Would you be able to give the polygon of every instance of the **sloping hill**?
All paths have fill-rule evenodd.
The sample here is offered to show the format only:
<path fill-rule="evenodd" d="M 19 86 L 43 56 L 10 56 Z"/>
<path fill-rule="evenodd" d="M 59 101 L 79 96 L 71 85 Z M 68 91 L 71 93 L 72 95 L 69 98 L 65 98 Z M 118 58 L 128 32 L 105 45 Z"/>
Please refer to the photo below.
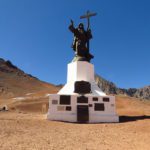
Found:
<path fill-rule="evenodd" d="M 9 61 L 5 61 L 4 59 L 0 58 L 0 98 L 10 98 L 19 96 L 23 96 L 29 93 L 56 93 L 62 86 L 63 85 L 57 86 L 41 81 L 37 78 L 29 74 L 27 74 L 20 69 L 14 65 Z M 108 94 L 125 95 L 138 98 L 145 99 L 150 99 L 150 86 L 148 86 L 138 89 L 134 88 L 124 89 L 118 88 L 114 83 L 107 80 L 96 74 L 95 79 L 98 85 L 104 92 Z"/>
<path fill-rule="evenodd" d="M 0 58 L 0 98 L 8 98 L 20 96 L 23 96 L 28 93 L 41 92 L 55 93 L 58 91 L 59 87 L 55 86 L 56 85 L 51 84 L 41 81 L 37 78 L 25 73 L 21 70 L 15 66 L 9 61 L 5 61 L 4 59 Z"/>

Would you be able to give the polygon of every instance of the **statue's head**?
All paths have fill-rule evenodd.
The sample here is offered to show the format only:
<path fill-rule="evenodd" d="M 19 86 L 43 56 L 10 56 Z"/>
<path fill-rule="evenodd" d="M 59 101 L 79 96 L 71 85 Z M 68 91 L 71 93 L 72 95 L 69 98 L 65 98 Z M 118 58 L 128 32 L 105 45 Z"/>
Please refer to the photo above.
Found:
<path fill-rule="evenodd" d="M 80 30 L 84 30 L 84 26 L 83 23 L 80 23 L 78 26 L 78 27 Z"/>

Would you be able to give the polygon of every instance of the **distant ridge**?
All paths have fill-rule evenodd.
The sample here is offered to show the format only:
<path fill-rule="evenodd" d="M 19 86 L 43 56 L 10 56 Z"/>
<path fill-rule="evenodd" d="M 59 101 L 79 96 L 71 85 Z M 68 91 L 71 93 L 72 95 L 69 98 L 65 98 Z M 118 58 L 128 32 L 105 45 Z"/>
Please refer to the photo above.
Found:
<path fill-rule="evenodd" d="M 97 76 L 96 74 L 95 79 L 98 85 L 105 93 L 110 94 L 115 94 L 120 95 L 118 94 L 126 95 L 131 97 L 135 97 L 137 98 L 150 100 L 150 86 L 146 86 L 142 88 L 137 89 L 135 88 L 123 89 L 125 88 L 118 88 L 114 83 L 107 80 L 98 75 Z"/>

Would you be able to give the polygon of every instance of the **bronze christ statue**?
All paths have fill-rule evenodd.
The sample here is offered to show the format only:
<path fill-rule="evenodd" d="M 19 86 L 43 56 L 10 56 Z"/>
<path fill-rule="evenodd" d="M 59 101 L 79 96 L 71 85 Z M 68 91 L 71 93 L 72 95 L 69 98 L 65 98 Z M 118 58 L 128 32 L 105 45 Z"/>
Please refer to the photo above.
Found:
<path fill-rule="evenodd" d="M 95 16 L 96 15 L 95 13 L 91 13 L 88 11 L 86 15 L 80 17 L 81 19 L 83 18 L 87 18 L 88 20 L 88 26 L 86 31 L 83 24 L 84 23 L 80 23 L 77 28 L 74 27 L 74 23 L 71 19 L 71 25 L 70 23 L 69 29 L 74 35 L 74 39 L 72 45 L 72 47 L 75 52 L 75 56 L 73 60 L 74 61 L 86 61 L 90 62 L 90 60 L 94 57 L 91 53 L 90 55 L 89 48 L 89 40 L 92 39 L 92 35 L 90 27 L 89 19 L 91 16 Z"/>

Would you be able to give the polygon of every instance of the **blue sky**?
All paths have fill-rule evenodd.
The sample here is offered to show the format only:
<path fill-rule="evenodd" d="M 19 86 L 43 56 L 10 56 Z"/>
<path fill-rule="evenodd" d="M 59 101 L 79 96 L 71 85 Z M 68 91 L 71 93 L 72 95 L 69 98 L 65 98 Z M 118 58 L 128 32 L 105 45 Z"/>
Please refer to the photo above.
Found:
<path fill-rule="evenodd" d="M 80 20 L 79 16 L 84 14 L 88 9 L 99 14 L 95 17 L 91 18 L 91 27 L 93 35 L 93 39 L 90 41 L 91 51 L 95 57 L 92 62 L 95 66 L 95 71 L 96 73 L 113 82 L 118 86 L 124 88 L 135 87 L 139 88 L 150 84 L 150 0 L 88 0 L 84 1 L 78 0 L 75 1 L 71 0 L 0 0 L 0 57 L 13 62 L 17 66 L 26 72 L 35 76 L 42 80 L 56 84 L 66 83 L 67 65 L 73 58 L 74 54 L 71 48 L 72 38 L 72 34 L 69 32 L 68 27 L 71 17 L 77 26 L 80 21 L 86 24 L 86 20 Z"/>

